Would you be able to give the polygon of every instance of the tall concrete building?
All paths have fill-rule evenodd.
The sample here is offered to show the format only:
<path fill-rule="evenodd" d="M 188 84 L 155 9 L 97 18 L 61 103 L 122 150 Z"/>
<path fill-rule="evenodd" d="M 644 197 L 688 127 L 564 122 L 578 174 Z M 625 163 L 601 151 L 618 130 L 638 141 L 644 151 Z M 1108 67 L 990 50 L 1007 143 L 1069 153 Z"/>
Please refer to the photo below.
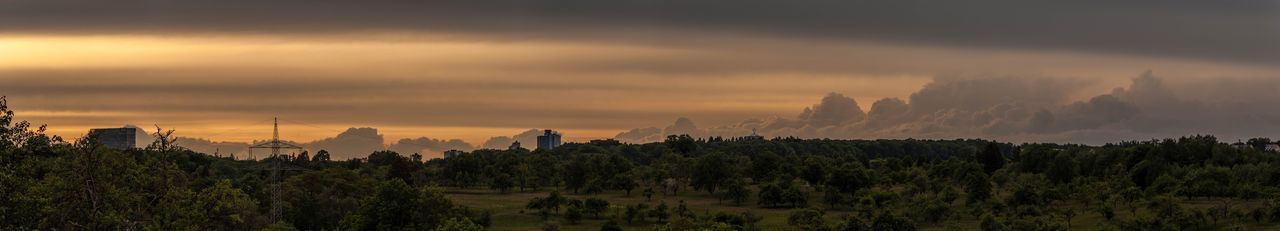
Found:
<path fill-rule="evenodd" d="M 543 135 L 537 137 L 537 149 L 544 149 L 549 150 L 555 148 L 561 144 L 561 134 L 555 132 L 552 130 L 549 129 L 545 130 Z"/>
<path fill-rule="evenodd" d="M 88 136 L 93 137 L 97 142 L 102 144 L 106 147 L 119 150 L 123 150 L 137 148 L 138 128 L 124 127 L 122 128 L 101 128 L 91 129 Z"/>

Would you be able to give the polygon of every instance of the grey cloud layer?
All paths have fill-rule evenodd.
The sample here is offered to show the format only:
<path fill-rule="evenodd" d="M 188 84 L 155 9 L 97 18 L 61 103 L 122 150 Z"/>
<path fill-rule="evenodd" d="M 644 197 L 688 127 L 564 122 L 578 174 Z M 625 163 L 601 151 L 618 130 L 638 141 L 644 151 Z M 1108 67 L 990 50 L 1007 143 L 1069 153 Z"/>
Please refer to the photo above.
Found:
<path fill-rule="evenodd" d="M 400 139 L 389 145 L 384 145 L 384 137 L 374 128 L 351 128 L 336 135 L 336 136 L 308 142 L 292 142 L 313 153 L 323 150 L 330 152 L 333 159 L 363 158 L 373 151 L 384 150 L 389 150 L 408 155 L 414 153 L 420 154 L 427 158 L 440 157 L 442 152 L 448 150 L 472 150 L 477 148 L 464 141 L 456 139 L 447 140 L 424 137 Z M 239 142 L 217 142 L 199 138 L 185 137 L 180 137 L 175 144 L 195 151 L 210 154 L 230 155 L 234 154 L 238 158 L 249 158 L 249 143 Z M 256 158 L 263 158 L 267 155 L 264 151 L 255 154 Z"/>
<path fill-rule="evenodd" d="M 828 94 L 817 104 L 804 110 L 798 118 L 751 119 L 737 124 L 699 129 L 688 118 L 681 118 L 673 125 L 688 128 L 684 134 L 699 136 L 742 136 L 756 129 L 766 136 L 793 136 L 809 138 L 989 138 L 1020 142 L 1072 142 L 1098 144 L 1105 142 L 1172 137 L 1196 134 L 1213 134 L 1225 139 L 1273 136 L 1280 130 L 1280 108 L 1272 106 L 1280 102 L 1275 92 L 1280 90 L 1280 80 L 1264 79 L 1189 80 L 1179 85 L 1171 84 L 1148 72 L 1134 78 L 1129 86 L 1079 101 L 1068 100 L 1071 94 L 1081 89 L 1083 84 L 1070 79 L 1042 77 L 959 77 L 939 78 L 910 96 L 909 101 L 893 98 L 877 100 L 864 115 L 854 99 L 835 93 Z M 669 129 L 646 128 L 636 129 L 618 134 L 615 138 L 630 142 L 652 142 L 674 133 Z M 1251 96 L 1239 98 L 1206 97 L 1226 92 Z M 1194 94 L 1181 94 L 1177 92 L 1199 92 Z M 1242 87 L 1246 82 L 1253 87 Z"/>
<path fill-rule="evenodd" d="M 356 33 L 372 31 L 398 31 L 479 34 L 499 34 L 507 39 L 599 39 L 643 43 L 652 38 L 702 31 L 757 34 L 814 39 L 849 39 L 938 44 L 950 46 L 1069 50 L 1194 58 L 1265 64 L 1280 63 L 1280 2 L 1272 1 L 877 1 L 567 1 L 244 1 L 162 1 L 158 0 L 86 1 L 6 1 L 0 4 L 0 31 L 15 33 L 167 34 L 178 33 Z"/>

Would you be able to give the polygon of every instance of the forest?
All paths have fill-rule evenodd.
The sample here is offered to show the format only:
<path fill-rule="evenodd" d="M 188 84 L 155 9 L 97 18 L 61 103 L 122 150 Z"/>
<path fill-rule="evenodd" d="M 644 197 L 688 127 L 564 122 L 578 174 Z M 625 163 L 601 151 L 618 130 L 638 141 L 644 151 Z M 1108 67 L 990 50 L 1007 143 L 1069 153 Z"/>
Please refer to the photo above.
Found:
<path fill-rule="evenodd" d="M 173 131 L 156 130 L 157 142 L 140 149 L 112 150 L 91 139 L 66 140 L 45 133 L 46 127 L 20 121 L 0 98 L 0 230 L 862 230 L 1240 230 L 1280 228 L 1280 157 L 1262 147 L 1273 142 L 1262 137 L 1236 147 L 1208 135 L 1142 141 L 1120 141 L 1100 146 L 1042 143 L 1013 144 L 987 140 L 843 140 L 787 138 L 670 136 L 663 142 L 636 144 L 605 140 L 566 144 L 550 150 L 476 150 L 456 157 L 426 160 L 420 154 L 379 151 L 358 159 L 332 160 L 326 150 L 251 161 L 193 152 L 172 141 Z M 284 165 L 280 183 L 272 182 L 270 165 Z M 280 217 L 271 216 L 272 203 L 280 203 Z"/>

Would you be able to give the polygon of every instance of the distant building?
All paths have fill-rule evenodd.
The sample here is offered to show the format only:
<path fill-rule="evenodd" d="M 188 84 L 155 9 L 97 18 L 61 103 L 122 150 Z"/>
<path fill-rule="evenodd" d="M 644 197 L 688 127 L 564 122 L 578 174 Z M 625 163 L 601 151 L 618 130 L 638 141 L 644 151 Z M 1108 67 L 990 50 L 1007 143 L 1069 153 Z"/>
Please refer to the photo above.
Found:
<path fill-rule="evenodd" d="M 521 143 L 518 141 L 514 141 L 508 148 L 508 150 L 517 150 L 522 149 Z"/>
<path fill-rule="evenodd" d="M 1237 149 L 1245 149 L 1250 147 L 1245 143 L 1240 141 L 1239 141 L 1234 143 L 1231 146 Z"/>
<path fill-rule="evenodd" d="M 1251 139 L 1250 143 L 1247 143 L 1239 141 L 1231 144 L 1231 146 L 1237 149 L 1243 150 L 1244 149 L 1252 149 L 1267 152 L 1280 152 L 1280 144 L 1274 143 L 1254 143 Z"/>
<path fill-rule="evenodd" d="M 137 148 L 137 141 L 138 129 L 130 127 L 123 127 L 121 128 L 101 128 L 91 129 L 88 136 L 94 138 L 99 143 L 106 147 L 119 150 L 124 150 Z"/>
<path fill-rule="evenodd" d="M 537 137 L 537 149 L 544 149 L 548 150 L 553 149 L 561 144 L 561 134 L 555 132 L 552 130 L 549 129 L 545 130 L 543 135 Z"/>
<path fill-rule="evenodd" d="M 758 135 L 755 128 L 753 128 L 751 134 L 747 136 L 743 137 L 743 140 L 764 140 L 764 137 L 760 135 Z"/>
<path fill-rule="evenodd" d="M 465 154 L 465 152 L 458 150 L 448 150 L 443 153 L 445 159 L 446 158 L 450 158 L 463 155 Z"/>

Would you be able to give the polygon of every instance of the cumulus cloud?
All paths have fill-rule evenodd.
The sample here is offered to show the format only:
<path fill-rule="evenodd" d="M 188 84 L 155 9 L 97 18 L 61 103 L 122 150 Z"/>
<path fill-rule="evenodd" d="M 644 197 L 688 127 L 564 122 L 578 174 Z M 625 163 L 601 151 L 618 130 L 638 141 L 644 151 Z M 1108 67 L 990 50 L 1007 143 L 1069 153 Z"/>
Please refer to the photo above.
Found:
<path fill-rule="evenodd" d="M 458 150 L 471 151 L 478 147 L 459 139 L 437 139 L 425 137 L 411 138 L 404 138 L 385 146 L 383 136 L 376 128 L 362 127 L 364 128 L 350 128 L 334 136 L 307 142 L 283 141 L 300 146 L 312 153 L 322 150 L 328 151 L 334 159 L 362 158 L 375 151 L 384 150 L 390 150 L 405 155 L 417 153 L 429 158 L 440 157 L 442 152 L 448 150 Z M 234 155 L 238 158 L 250 158 L 248 147 L 252 144 L 243 142 L 221 142 L 191 137 L 179 137 L 176 144 L 197 152 L 226 156 Z M 254 157 L 261 158 L 266 157 L 266 150 L 256 151 Z M 516 136 L 524 137 L 527 132 Z M 256 141 L 253 143 L 259 143 L 264 141 Z"/>
<path fill-rule="evenodd" d="M 697 129 L 696 133 L 711 136 L 741 136 L 754 129 L 769 137 L 792 136 L 807 138 L 841 138 L 864 139 L 892 138 L 987 138 L 1026 142 L 1040 141 L 1094 143 L 1181 136 L 1196 134 L 1214 134 L 1227 140 L 1272 135 L 1280 126 L 1280 108 L 1265 106 L 1280 103 L 1280 98 L 1268 97 L 1234 98 L 1230 99 L 1209 97 L 1189 98 L 1177 93 L 1190 91 L 1228 92 L 1232 90 L 1205 86 L 1241 87 L 1236 84 L 1212 84 L 1216 80 L 1188 80 L 1185 87 L 1170 86 L 1162 78 L 1148 72 L 1133 78 L 1128 86 L 1082 100 L 1071 100 L 1072 95 L 1084 89 L 1086 83 L 1064 78 L 1040 77 L 939 77 L 912 95 L 909 102 L 895 98 L 880 99 L 864 114 L 854 100 L 837 93 L 828 94 L 815 106 L 804 109 L 798 118 L 751 119 L 735 124 Z M 1235 89 L 1256 92 L 1244 94 L 1274 95 L 1268 91 L 1280 90 L 1280 81 L 1269 79 L 1239 79 L 1243 81 L 1271 87 Z M 617 139 L 632 142 L 651 142 L 656 137 L 637 135 L 639 130 L 618 134 Z"/>
<path fill-rule="evenodd" d="M 474 146 L 460 139 L 454 139 L 446 140 L 423 137 L 412 139 L 401 139 L 387 147 L 387 149 L 403 154 L 418 153 L 428 158 L 441 157 L 443 152 L 449 150 L 463 150 L 467 151 L 475 149 Z"/>
<path fill-rule="evenodd" d="M 543 134 L 543 130 L 531 129 L 512 136 L 499 136 L 493 137 L 485 141 L 481 147 L 492 149 L 507 149 L 513 142 L 518 141 L 526 148 L 536 146 L 537 142 L 537 138 L 536 137 Z"/>
<path fill-rule="evenodd" d="M 847 123 L 858 122 L 865 118 L 865 114 L 854 99 L 850 98 L 838 93 L 830 93 L 822 99 L 820 103 L 809 108 L 805 108 L 798 118 L 811 126 L 822 127 L 838 125 L 842 125 Z"/>

